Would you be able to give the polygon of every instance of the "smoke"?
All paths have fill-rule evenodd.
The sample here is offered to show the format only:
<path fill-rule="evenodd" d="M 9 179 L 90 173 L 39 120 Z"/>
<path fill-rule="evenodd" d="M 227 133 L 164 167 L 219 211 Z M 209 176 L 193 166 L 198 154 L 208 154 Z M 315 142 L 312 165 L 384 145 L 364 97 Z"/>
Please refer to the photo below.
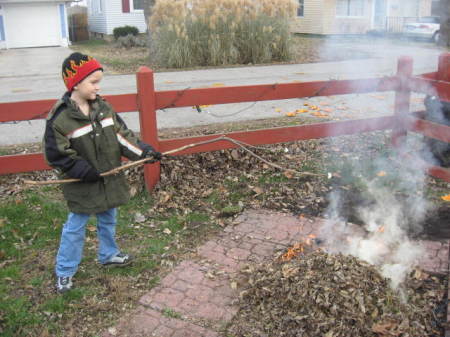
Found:
<path fill-rule="evenodd" d="M 327 220 L 319 234 L 324 241 L 326 249 L 332 253 L 350 254 L 378 267 L 382 275 L 390 280 L 391 287 L 398 290 L 406 277 L 418 264 L 425 251 L 423 246 L 409 237 L 421 231 L 421 224 L 429 206 L 423 195 L 425 186 L 426 168 L 421 160 L 415 154 L 422 141 L 418 138 L 408 142 L 399 150 L 380 151 L 376 154 L 370 150 L 371 145 L 357 144 L 362 147 L 353 157 L 335 158 L 341 165 L 334 168 L 347 184 L 357 186 L 355 190 L 351 188 L 344 189 L 338 188 L 329 195 L 330 202 L 327 212 Z M 349 217 L 363 225 L 359 226 L 350 223 Z M 334 149 L 338 146 L 336 141 L 332 140 Z"/>
<path fill-rule="evenodd" d="M 351 254 L 378 267 L 383 276 L 389 279 L 392 287 L 401 290 L 401 285 L 407 276 L 419 263 L 420 259 L 424 254 L 424 247 L 410 237 L 421 232 L 421 224 L 430 206 L 424 197 L 426 172 L 427 168 L 424 161 L 432 164 L 432 156 L 425 148 L 422 136 L 409 134 L 401 149 L 390 148 L 390 134 L 382 132 L 360 136 L 330 138 L 328 148 L 338 150 L 329 155 L 330 166 L 329 170 L 332 175 L 339 178 L 339 184 L 328 197 L 329 203 L 326 223 L 321 227 L 320 238 L 324 240 L 326 249 L 332 253 Z M 346 50 L 351 50 L 353 60 L 342 60 L 333 74 L 333 78 L 342 79 L 361 78 L 378 78 L 395 75 L 399 57 L 406 55 L 413 57 L 415 75 L 436 70 L 440 50 L 421 47 L 409 42 L 366 35 L 355 39 L 343 38 L 338 37 L 327 39 L 322 52 L 324 58 L 338 51 L 344 54 Z M 333 117 L 348 119 L 356 119 L 393 114 L 395 92 L 377 93 L 339 96 L 341 100 L 345 100 L 347 108 L 341 115 L 338 110 Z M 424 110 L 423 95 L 412 93 L 410 111 Z M 402 11 L 406 10 L 402 4 Z"/>

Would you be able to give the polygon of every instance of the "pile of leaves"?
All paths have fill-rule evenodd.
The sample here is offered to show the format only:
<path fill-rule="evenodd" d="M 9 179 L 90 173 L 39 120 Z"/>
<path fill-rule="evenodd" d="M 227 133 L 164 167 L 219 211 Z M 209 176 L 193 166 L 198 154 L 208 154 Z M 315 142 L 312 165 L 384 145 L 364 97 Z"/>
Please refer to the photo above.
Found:
<path fill-rule="evenodd" d="M 405 282 L 401 291 L 394 291 L 389 284 L 389 280 L 382 277 L 375 267 L 364 262 L 355 257 L 338 254 L 332 255 L 320 250 L 304 255 L 300 255 L 287 262 L 277 259 L 271 262 L 248 267 L 243 270 L 244 279 L 239 302 L 240 308 L 229 331 L 233 336 L 310 337 L 324 336 L 329 337 L 407 336 L 411 337 L 442 336 L 442 327 L 438 326 L 436 315 L 445 322 L 445 309 L 440 313 L 433 312 L 444 295 L 445 286 L 439 278 L 430 276 L 419 270 L 414 270 Z"/>
<path fill-rule="evenodd" d="M 161 174 L 161 180 L 157 189 L 159 197 L 155 207 L 158 212 L 163 212 L 168 209 L 179 209 L 182 204 L 185 212 L 191 211 L 191 207 L 199 210 L 206 211 L 216 217 L 223 218 L 240 212 L 244 208 L 265 208 L 298 213 L 305 212 L 313 214 L 318 214 L 325 204 L 325 196 L 329 189 L 326 185 L 326 176 L 321 171 L 320 151 L 318 141 L 275 145 L 252 150 L 264 159 L 288 169 L 283 171 L 271 167 L 240 149 L 218 151 L 213 153 L 202 153 L 163 160 Z M 289 172 L 289 168 L 321 174 L 315 176 L 299 175 Z M 299 204 L 300 199 L 303 203 Z"/>

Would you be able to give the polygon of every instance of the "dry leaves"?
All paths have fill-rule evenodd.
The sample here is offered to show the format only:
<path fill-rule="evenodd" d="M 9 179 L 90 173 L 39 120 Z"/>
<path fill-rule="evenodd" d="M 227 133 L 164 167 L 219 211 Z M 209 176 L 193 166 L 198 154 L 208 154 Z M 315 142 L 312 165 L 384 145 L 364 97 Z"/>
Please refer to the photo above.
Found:
<path fill-rule="evenodd" d="M 331 255 L 319 250 L 306 254 L 302 253 L 306 245 L 298 244 L 282 255 L 291 257 L 288 261 L 278 258 L 271 262 L 248 266 L 242 271 L 243 275 L 242 287 L 237 288 L 240 293 L 239 310 L 228 333 L 238 337 L 249 336 L 294 337 L 300 336 L 311 337 L 322 336 L 345 337 L 384 337 L 399 336 L 420 337 L 441 335 L 442 331 L 436 324 L 433 311 L 443 296 L 446 284 L 433 276 L 422 279 L 425 275 L 420 271 L 413 272 L 405 284 L 404 294 L 408 300 L 407 304 L 402 301 L 399 295 L 390 288 L 389 283 L 374 267 L 352 256 L 339 255 Z M 443 310 L 440 318 L 444 320 L 445 311 Z"/>
<path fill-rule="evenodd" d="M 378 177 L 383 177 L 387 175 L 386 171 L 379 171 L 377 174 Z"/>
<path fill-rule="evenodd" d="M 154 192 L 156 203 L 149 213 L 167 214 L 174 211 L 181 214 L 186 214 L 190 211 L 205 212 L 215 218 L 235 215 L 244 208 L 264 208 L 299 212 L 299 211 L 316 214 L 319 209 L 323 207 L 323 201 L 317 202 L 328 190 L 323 180 L 318 177 L 302 177 L 294 176 L 288 169 L 286 173 L 270 167 L 241 149 L 226 150 L 175 157 L 165 158 L 161 164 L 161 180 Z M 260 148 L 251 148 L 255 153 L 268 160 L 283 167 L 300 169 L 303 163 L 312 162 L 308 165 L 319 165 L 320 152 L 316 141 L 303 142 L 275 145 Z M 312 191 L 308 189 L 306 183 L 310 183 L 314 187 Z M 244 206 L 238 205 L 240 201 Z"/>

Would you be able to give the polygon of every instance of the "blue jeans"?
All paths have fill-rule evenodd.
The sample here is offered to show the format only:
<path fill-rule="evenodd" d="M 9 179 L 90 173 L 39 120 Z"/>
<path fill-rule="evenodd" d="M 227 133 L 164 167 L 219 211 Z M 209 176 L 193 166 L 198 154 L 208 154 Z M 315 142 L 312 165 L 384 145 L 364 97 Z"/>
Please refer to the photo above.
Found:
<path fill-rule="evenodd" d="M 71 212 L 68 216 L 67 220 L 63 227 L 60 244 L 56 260 L 55 272 L 58 277 L 66 277 L 73 276 L 76 272 L 81 261 L 82 257 L 85 238 L 85 234 L 86 224 L 90 216 L 89 214 Z M 112 257 L 116 255 L 120 252 L 115 241 L 115 233 L 117 209 L 113 208 L 104 212 L 96 214 L 97 220 L 97 234 L 99 242 L 98 253 L 98 259 L 100 263 L 105 263 Z"/>

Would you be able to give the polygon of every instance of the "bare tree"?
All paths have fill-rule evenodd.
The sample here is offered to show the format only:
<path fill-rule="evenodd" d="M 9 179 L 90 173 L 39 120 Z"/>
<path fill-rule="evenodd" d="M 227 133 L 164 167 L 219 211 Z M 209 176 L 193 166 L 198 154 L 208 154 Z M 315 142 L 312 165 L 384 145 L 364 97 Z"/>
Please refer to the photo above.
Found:
<path fill-rule="evenodd" d="M 441 12 L 440 19 L 441 26 L 440 28 L 440 32 L 439 43 L 444 46 L 450 46 L 450 0 L 440 0 L 440 14 Z"/>
<path fill-rule="evenodd" d="M 153 8 L 155 4 L 156 0 L 141 0 L 143 1 L 144 11 L 144 15 L 147 27 L 148 40 L 149 52 L 149 57 L 151 62 L 154 54 L 154 52 L 153 33 L 150 28 L 151 20 L 151 16 L 153 12 Z"/>

